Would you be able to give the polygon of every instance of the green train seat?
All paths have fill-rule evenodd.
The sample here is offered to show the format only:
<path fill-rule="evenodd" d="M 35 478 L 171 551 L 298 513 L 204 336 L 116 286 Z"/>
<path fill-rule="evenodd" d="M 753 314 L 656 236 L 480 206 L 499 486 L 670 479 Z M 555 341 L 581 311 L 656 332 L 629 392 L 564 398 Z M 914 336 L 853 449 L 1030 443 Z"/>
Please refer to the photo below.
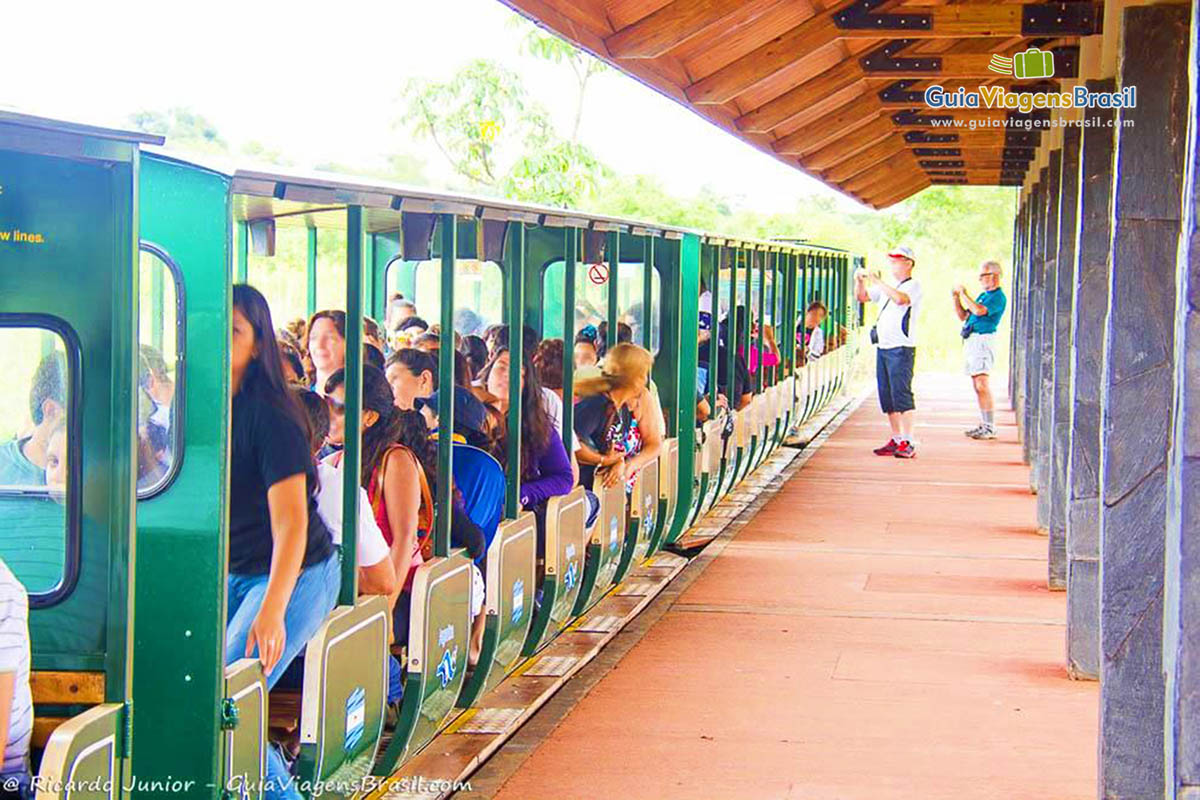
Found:
<path fill-rule="evenodd" d="M 535 614 L 522 651 L 523 655 L 533 655 L 557 636 L 570 623 L 582 583 L 588 535 L 585 526 L 587 510 L 587 502 L 583 487 L 577 487 L 566 495 L 553 497 L 547 502 L 545 554 L 540 585 L 542 596 L 540 605 Z"/>
<path fill-rule="evenodd" d="M 521 512 L 516 519 L 502 522 L 488 547 L 486 585 L 486 615 L 484 636 L 478 665 L 466 679 L 458 703 L 458 707 L 468 707 L 506 677 L 518 664 L 533 615 L 536 581 L 537 528 L 535 516 L 530 512 Z"/>
<path fill-rule="evenodd" d="M 257 789 L 265 776 L 265 765 L 269 716 L 266 681 L 258 658 L 242 658 L 225 668 L 222 716 L 223 728 L 222 788 L 239 797 L 259 797 L 261 793 Z"/>
<path fill-rule="evenodd" d="M 470 642 L 470 601 L 472 586 L 472 563 L 464 550 L 455 550 L 448 557 L 431 559 L 416 569 L 411 590 L 411 605 L 403 696 L 398 723 L 388 747 L 375 766 L 375 775 L 387 775 L 411 755 L 423 748 L 444 725 L 453 711 L 464 681 Z"/>
<path fill-rule="evenodd" d="M 669 438 L 663 441 L 661 454 L 659 458 L 659 476 L 658 480 L 659 500 L 655 528 L 647 555 L 652 555 L 659 550 L 674 524 L 678 506 L 679 482 L 679 444 L 677 438 Z"/>
<path fill-rule="evenodd" d="M 123 756 L 118 741 L 124 738 L 125 708 L 122 703 L 105 703 L 93 707 L 58 726 L 50 736 L 45 748 L 38 774 L 39 788 L 36 794 L 38 800 L 89 800 L 114 799 L 121 796 L 121 776 L 119 769 Z"/>
<path fill-rule="evenodd" d="M 600 502 L 600 510 L 595 523 L 588 533 L 585 565 L 582 580 L 572 613 L 575 617 L 581 614 L 601 599 L 614 583 L 618 581 L 617 574 L 622 557 L 622 545 L 626 538 L 626 510 L 624 482 L 605 488 L 597 480 L 593 489 Z"/>
<path fill-rule="evenodd" d="M 639 566 L 649 555 L 659 516 L 659 504 L 660 458 L 655 458 L 644 466 L 637 474 L 628 507 L 623 546 L 620 555 L 620 560 L 613 578 L 614 584 L 622 581 L 631 568 Z"/>
<path fill-rule="evenodd" d="M 300 724 L 300 753 L 296 768 L 304 779 L 326 785 L 326 794 L 333 797 L 350 797 L 362 778 L 370 773 L 383 731 L 388 684 L 387 649 L 391 619 L 390 606 L 385 596 L 361 596 L 354 606 L 338 606 L 306 645 Z M 412 596 L 419 596 L 415 579 Z"/>

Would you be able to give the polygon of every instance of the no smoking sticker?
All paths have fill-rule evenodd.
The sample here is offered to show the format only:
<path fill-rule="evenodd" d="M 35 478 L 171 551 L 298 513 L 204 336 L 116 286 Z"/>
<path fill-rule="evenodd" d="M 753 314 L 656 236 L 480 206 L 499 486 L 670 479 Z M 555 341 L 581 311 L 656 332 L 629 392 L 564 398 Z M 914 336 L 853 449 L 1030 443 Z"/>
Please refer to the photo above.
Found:
<path fill-rule="evenodd" d="M 603 263 L 597 263 L 590 266 L 588 270 L 588 277 L 594 284 L 601 285 L 607 282 L 609 277 L 609 269 L 607 265 Z"/>

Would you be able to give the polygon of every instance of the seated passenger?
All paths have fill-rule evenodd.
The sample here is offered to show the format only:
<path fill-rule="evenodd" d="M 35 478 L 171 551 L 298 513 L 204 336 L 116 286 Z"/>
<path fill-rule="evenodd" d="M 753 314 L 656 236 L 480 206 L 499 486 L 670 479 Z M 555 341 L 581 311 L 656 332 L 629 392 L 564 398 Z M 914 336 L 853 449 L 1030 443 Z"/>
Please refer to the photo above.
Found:
<path fill-rule="evenodd" d="M 358 594 L 392 596 L 397 590 L 395 571 L 390 558 L 389 548 L 374 518 L 366 491 L 360 487 L 359 492 L 358 532 L 356 539 L 356 561 L 358 568 Z M 317 496 L 317 511 L 329 530 L 335 545 L 341 545 L 343 529 L 343 471 L 340 465 L 340 451 L 332 458 L 339 463 L 317 462 L 317 471 L 319 486 Z M 332 396 L 323 399 L 313 391 L 298 388 L 297 393 L 306 412 L 310 427 L 310 450 L 315 458 L 330 432 L 330 405 L 341 400 Z M 379 417 L 371 412 L 364 411 L 363 420 L 364 440 L 371 435 L 370 430 Z"/>
<path fill-rule="evenodd" d="M 369 345 L 373 347 L 379 352 L 381 357 L 385 351 L 385 338 L 382 329 L 376 321 L 370 317 L 364 315 L 363 322 L 363 341 L 365 345 Z"/>
<path fill-rule="evenodd" d="M 316 511 L 316 470 L 308 449 L 307 418 L 285 383 L 267 301 L 255 288 L 241 283 L 233 287 L 231 358 L 232 409 L 229 496 L 229 562 L 225 664 L 257 654 L 271 688 L 335 606 L 340 584 L 340 564 L 329 532 Z M 281 755 L 271 748 L 267 760 L 268 785 L 265 797 L 300 798 Z"/>
<path fill-rule="evenodd" d="M 139 387 L 148 400 L 150 405 L 147 421 L 154 423 L 168 433 L 172 427 L 173 402 L 175 390 L 175 385 L 169 374 L 167 365 L 162 355 L 157 349 L 147 345 L 141 345 L 139 351 Z"/>
<path fill-rule="evenodd" d="M 609 326 L 607 320 L 600 322 L 597 331 L 597 335 L 595 343 L 598 355 L 602 360 L 607 351 L 607 335 Z M 627 343 L 632 343 L 633 339 L 633 332 L 631 326 L 623 322 L 617 322 L 617 335 L 616 340 L 618 344 Z"/>
<path fill-rule="evenodd" d="M 574 483 L 570 460 L 544 404 L 545 397 L 530 359 L 527 355 L 521 370 L 521 413 L 520 460 L 521 480 L 519 499 L 523 509 L 534 511 L 539 521 L 539 555 L 544 558 L 545 536 L 544 518 L 546 503 L 553 496 L 569 494 Z M 506 441 L 507 411 L 509 403 L 509 376 L 511 365 L 506 344 L 497 351 L 485 369 L 486 389 L 494 399 L 492 405 L 499 412 L 500 442 Z M 502 446 L 495 455 L 507 469 L 507 448 Z"/>
<path fill-rule="evenodd" d="M 385 370 L 386 362 L 382 349 L 370 343 L 364 343 L 363 348 L 363 361 L 364 365 L 370 366 L 381 371 Z"/>
<path fill-rule="evenodd" d="M 31 384 L 29 406 L 33 429 L 23 436 L 19 435 L 0 446 L 0 486 L 40 486 L 45 484 L 46 455 L 50 434 L 65 418 L 67 368 L 65 356 L 56 351 L 43 357 L 35 371 Z"/>
<path fill-rule="evenodd" d="M 436 355 L 440 347 L 440 338 L 438 334 L 430 332 L 426 332 L 416 337 L 413 342 L 413 346 L 417 349 L 430 354 Z"/>
<path fill-rule="evenodd" d="M 797 339 L 801 346 L 801 351 L 799 357 L 800 364 L 804 365 L 809 360 L 816 360 L 825 353 L 825 340 L 822 325 L 827 315 L 827 309 L 821 301 L 812 301 L 806 310 L 803 322 L 803 330 L 797 332 Z"/>
<path fill-rule="evenodd" d="M 302 359 L 298 350 L 284 342 L 280 342 L 279 347 L 285 380 L 289 385 L 300 386 L 307 388 L 308 382 Z"/>
<path fill-rule="evenodd" d="M 604 486 L 611 487 L 625 480 L 629 489 L 638 470 L 660 452 L 665 431 L 661 409 L 647 386 L 654 357 L 643 348 L 632 344 L 617 344 L 605 357 L 602 376 L 576 383 L 576 392 L 580 398 L 575 407 L 574 426 L 580 442 L 577 457 L 581 467 L 581 484 L 592 488 L 598 469 Z"/>
<path fill-rule="evenodd" d="M 0 730 L 0 751 L 3 755 L 3 762 L 0 766 L 0 781 L 4 787 L 0 797 L 24 798 L 33 796 L 29 760 L 33 718 L 33 709 L 30 685 L 30 639 L 28 625 L 28 600 L 26 591 L 4 562 L 0 559 L 0 718 L 7 722 Z"/>
<path fill-rule="evenodd" d="M 573 355 L 577 378 L 592 377 L 592 373 L 598 370 L 599 354 L 597 343 L 598 330 L 593 326 L 587 325 L 575 337 Z"/>
<path fill-rule="evenodd" d="M 718 391 L 729 399 L 730 408 L 740 410 L 746 407 L 752 400 L 752 384 L 745 359 L 741 353 L 734 352 L 732 386 L 729 379 L 729 348 L 728 344 L 731 339 L 730 320 L 728 317 L 720 322 L 718 329 L 717 377 Z M 702 347 L 699 355 L 701 364 L 708 366 L 711 375 L 711 365 L 708 365 L 708 348 Z"/>
<path fill-rule="evenodd" d="M 402 410 L 416 410 L 416 400 L 430 397 L 436 387 L 438 366 L 433 357 L 423 351 L 412 348 L 402 348 L 393 352 L 387 359 L 385 374 L 392 389 L 396 406 Z"/>
<path fill-rule="evenodd" d="M 346 354 L 345 327 L 346 323 L 345 312 L 338 310 L 323 310 L 315 313 L 309 321 L 307 328 L 307 349 L 311 359 L 314 372 L 311 388 L 323 396 L 325 384 L 331 374 L 345 366 Z"/>
<path fill-rule="evenodd" d="M 533 354 L 533 365 L 539 381 L 543 387 L 555 393 L 561 403 L 563 396 L 563 386 L 564 348 L 562 339 L 544 339 L 538 346 Z"/>
<path fill-rule="evenodd" d="M 489 358 L 489 351 L 484 339 L 476 335 L 467 335 L 463 337 L 461 351 L 466 358 L 470 373 L 470 382 L 478 378 Z"/>

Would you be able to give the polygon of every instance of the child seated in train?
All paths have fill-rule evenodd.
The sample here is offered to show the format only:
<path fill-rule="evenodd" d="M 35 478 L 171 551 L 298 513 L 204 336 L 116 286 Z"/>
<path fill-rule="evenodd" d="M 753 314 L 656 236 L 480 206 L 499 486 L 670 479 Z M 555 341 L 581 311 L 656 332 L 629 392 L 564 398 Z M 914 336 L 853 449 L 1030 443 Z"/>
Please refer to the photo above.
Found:
<path fill-rule="evenodd" d="M 359 487 L 359 502 L 358 529 L 356 540 L 356 562 L 358 566 L 358 594 L 393 596 L 397 589 L 397 581 L 388 546 L 371 510 L 370 503 L 365 490 Z M 341 545 L 343 528 L 343 478 L 339 452 L 326 461 L 318 461 L 317 468 L 319 487 L 317 491 L 317 511 L 330 531 L 335 545 Z M 340 400 L 330 394 L 323 398 L 308 389 L 297 389 L 297 393 L 306 411 L 310 426 L 310 450 L 315 458 L 330 432 L 330 407 L 341 404 Z"/>
<path fill-rule="evenodd" d="M 32 780 L 29 763 L 30 740 L 33 726 L 33 710 L 30 683 L 30 640 L 28 628 L 28 600 L 26 591 L 4 562 L 0 559 L 0 749 L 3 759 L 0 769 L 0 798 L 21 798 L 32 797 Z"/>
<path fill-rule="evenodd" d="M 65 417 L 67 364 L 63 354 L 56 351 L 47 355 L 39 362 L 32 379 L 28 406 L 33 424 L 32 429 L 22 433 L 0 446 L 0 486 L 42 486 L 45 480 L 46 450 L 50 433 Z"/>

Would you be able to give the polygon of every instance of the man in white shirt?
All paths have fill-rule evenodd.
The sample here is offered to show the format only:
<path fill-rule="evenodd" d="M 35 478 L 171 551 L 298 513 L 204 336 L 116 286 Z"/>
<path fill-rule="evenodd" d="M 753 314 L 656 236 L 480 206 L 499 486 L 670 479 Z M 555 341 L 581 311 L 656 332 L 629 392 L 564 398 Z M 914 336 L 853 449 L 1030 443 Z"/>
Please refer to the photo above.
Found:
<path fill-rule="evenodd" d="M 859 270 L 855 275 L 855 293 L 860 302 L 873 302 L 881 305 L 877 321 L 871 332 L 871 339 L 877 346 L 877 384 L 881 408 L 888 418 L 892 436 L 885 445 L 874 450 L 876 455 L 912 459 L 916 453 L 912 437 L 915 409 L 912 387 L 916 348 L 916 318 L 922 296 L 920 284 L 912 277 L 915 260 L 912 250 L 904 245 L 888 251 L 887 257 L 892 276 L 896 282 L 894 286 L 884 282 L 879 274 Z"/>
<path fill-rule="evenodd" d="M 28 602 L 25 589 L 13 575 L 4 562 L 0 559 L 0 750 L 3 754 L 3 763 L 0 767 L 0 777 L 4 782 L 4 796 L 21 796 L 22 792 L 28 790 L 32 780 L 29 771 L 28 764 L 33 718 L 30 683 L 30 642 L 28 630 Z"/>

